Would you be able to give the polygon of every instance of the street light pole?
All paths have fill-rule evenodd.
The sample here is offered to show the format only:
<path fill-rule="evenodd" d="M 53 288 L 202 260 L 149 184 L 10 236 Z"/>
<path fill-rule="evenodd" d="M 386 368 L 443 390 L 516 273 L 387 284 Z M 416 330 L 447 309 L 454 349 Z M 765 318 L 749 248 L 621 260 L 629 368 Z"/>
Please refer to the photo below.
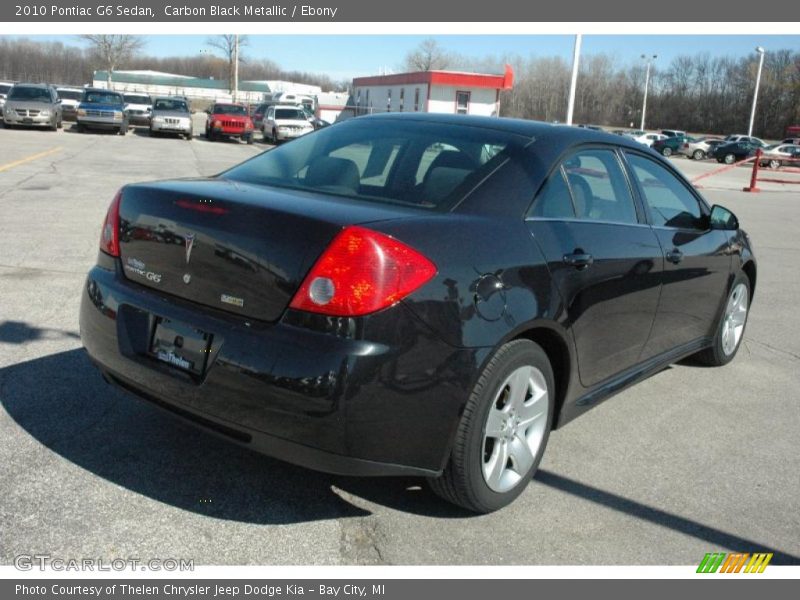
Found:
<path fill-rule="evenodd" d="M 234 56 L 233 97 L 233 101 L 236 102 L 238 101 L 238 92 L 239 64 L 239 35 L 236 33 L 234 41 Z"/>
<path fill-rule="evenodd" d="M 759 54 L 759 61 L 752 105 L 748 130 L 748 136 L 752 136 L 758 96 L 762 71 L 765 54 L 765 48 L 758 46 L 755 51 Z"/>
<path fill-rule="evenodd" d="M 570 88 L 569 92 L 566 122 L 567 125 L 572 125 L 574 109 L 574 105 L 579 64 L 580 51 L 582 39 L 582 34 L 577 34 L 575 38 L 573 57 L 573 62 Z"/>
<path fill-rule="evenodd" d="M 652 61 L 656 59 L 657 55 L 655 54 L 650 58 L 643 54 L 641 57 L 642 59 L 646 59 L 646 74 L 644 92 L 642 111 L 640 126 L 640 130 L 644 130 L 645 126 L 646 110 L 647 104 L 647 100 L 649 85 L 650 73 Z"/>

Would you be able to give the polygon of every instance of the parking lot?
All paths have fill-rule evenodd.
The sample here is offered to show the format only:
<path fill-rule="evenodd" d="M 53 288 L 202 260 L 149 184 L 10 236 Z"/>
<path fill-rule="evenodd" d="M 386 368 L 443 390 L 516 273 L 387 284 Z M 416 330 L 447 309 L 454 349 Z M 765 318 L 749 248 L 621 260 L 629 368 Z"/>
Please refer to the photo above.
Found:
<path fill-rule="evenodd" d="M 266 149 L 266 145 L 150 138 L 138 129 L 125 136 L 75 133 L 67 123 L 64 132 L 0 130 L 0 463 L 0 563 L 9 565 L 17 554 L 45 553 L 66 558 L 96 557 L 187 558 L 201 564 L 696 564 L 708 551 L 774 551 L 773 564 L 800 564 L 800 395 L 797 374 L 800 370 L 799 262 L 800 186 L 764 183 L 762 194 L 743 194 L 750 170 L 742 167 L 702 181 L 707 199 L 730 207 L 751 235 L 759 263 L 758 282 L 744 346 L 730 366 L 713 370 L 688 363 L 675 365 L 614 398 L 553 434 L 538 474 L 520 499 L 508 508 L 486 516 L 472 516 L 438 500 L 420 480 L 344 478 L 315 473 L 267 458 L 217 439 L 105 384 L 80 347 L 77 310 L 85 274 L 95 260 L 101 223 L 114 192 L 125 183 L 148 179 L 210 175 Z M 717 162 L 673 161 L 692 177 L 720 167 Z"/>

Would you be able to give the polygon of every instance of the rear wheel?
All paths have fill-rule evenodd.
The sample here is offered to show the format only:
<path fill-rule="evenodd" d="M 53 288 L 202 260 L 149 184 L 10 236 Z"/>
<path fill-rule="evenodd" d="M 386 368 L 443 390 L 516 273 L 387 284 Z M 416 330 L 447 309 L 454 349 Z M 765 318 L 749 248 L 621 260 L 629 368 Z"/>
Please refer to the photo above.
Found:
<path fill-rule="evenodd" d="M 544 453 L 552 422 L 554 394 L 554 376 L 549 360 L 541 347 L 529 340 L 516 340 L 501 347 L 483 371 L 468 400 L 458 430 L 449 461 L 442 475 L 429 481 L 432 490 L 441 497 L 474 512 L 488 513 L 508 505 L 525 490 Z"/>
<path fill-rule="evenodd" d="M 662 150 L 661 152 L 664 157 L 668 157 L 672 155 L 673 151 L 670 147 L 665 146 Z"/>
<path fill-rule="evenodd" d="M 768 163 L 769 168 L 772 169 L 778 169 L 781 165 L 781 164 L 779 160 L 771 159 Z"/>
<path fill-rule="evenodd" d="M 692 157 L 696 160 L 703 160 L 705 157 L 705 152 L 702 150 L 698 149 L 693 152 Z"/>
<path fill-rule="evenodd" d="M 750 281 L 746 274 L 740 273 L 734 281 L 726 303 L 722 312 L 712 346 L 697 354 L 697 359 L 704 364 L 711 366 L 723 366 L 732 360 L 736 354 L 741 343 L 746 325 L 749 311 L 750 291 Z"/>

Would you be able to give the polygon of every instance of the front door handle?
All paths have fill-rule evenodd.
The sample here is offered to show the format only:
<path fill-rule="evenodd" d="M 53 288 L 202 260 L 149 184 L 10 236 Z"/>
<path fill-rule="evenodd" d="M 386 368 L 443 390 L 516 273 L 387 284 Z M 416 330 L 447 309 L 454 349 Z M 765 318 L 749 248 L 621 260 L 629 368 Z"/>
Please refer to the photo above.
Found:
<path fill-rule="evenodd" d="M 563 255 L 563 262 L 568 265 L 575 267 L 577 269 L 585 269 L 593 263 L 593 256 L 578 250 L 576 252 L 569 254 Z"/>
<path fill-rule="evenodd" d="M 672 248 L 674 249 L 666 253 L 665 257 L 668 261 L 672 263 L 677 264 L 681 262 L 683 258 L 683 254 L 678 248 Z"/>

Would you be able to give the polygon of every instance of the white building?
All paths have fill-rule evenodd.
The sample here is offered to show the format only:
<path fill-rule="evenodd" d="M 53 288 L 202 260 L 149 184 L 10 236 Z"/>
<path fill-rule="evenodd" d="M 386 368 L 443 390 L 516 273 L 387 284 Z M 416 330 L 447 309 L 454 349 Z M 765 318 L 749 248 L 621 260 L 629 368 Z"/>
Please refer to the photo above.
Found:
<path fill-rule="evenodd" d="M 512 89 L 513 83 L 513 70 L 506 64 L 505 74 L 492 74 L 446 71 L 426 71 L 355 78 L 353 82 L 353 93 L 351 99 L 357 114 L 367 114 L 379 112 L 420 112 L 498 116 L 500 111 L 500 91 Z"/>

